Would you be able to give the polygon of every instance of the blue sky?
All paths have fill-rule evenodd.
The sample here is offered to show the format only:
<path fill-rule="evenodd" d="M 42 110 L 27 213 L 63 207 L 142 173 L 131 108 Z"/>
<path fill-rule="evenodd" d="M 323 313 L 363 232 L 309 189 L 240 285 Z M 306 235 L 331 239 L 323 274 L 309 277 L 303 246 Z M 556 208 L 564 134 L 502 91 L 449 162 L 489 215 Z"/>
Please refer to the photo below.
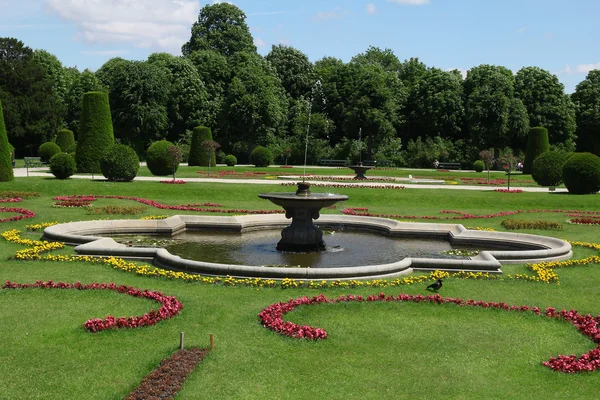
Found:
<path fill-rule="evenodd" d="M 309 0 L 233 0 L 234 4 L 244 11 L 259 53 L 267 55 L 272 45 L 283 44 L 292 46 L 307 54 L 312 62 L 329 55 L 348 62 L 354 55 L 364 52 L 370 45 L 393 50 L 400 60 L 417 57 L 429 66 L 466 71 L 474 66 L 486 63 L 506 66 L 516 72 L 523 66 L 538 66 L 557 75 L 570 93 L 591 69 L 600 69 L 598 18 L 600 14 L 600 0 Z M 191 26 L 196 21 L 201 6 L 213 3 L 193 0 L 0 0 L 0 37 L 16 37 L 33 49 L 44 49 L 57 56 L 64 65 L 95 70 L 112 57 L 142 60 L 152 53 L 162 51 L 180 55 L 180 46 L 189 39 Z"/>

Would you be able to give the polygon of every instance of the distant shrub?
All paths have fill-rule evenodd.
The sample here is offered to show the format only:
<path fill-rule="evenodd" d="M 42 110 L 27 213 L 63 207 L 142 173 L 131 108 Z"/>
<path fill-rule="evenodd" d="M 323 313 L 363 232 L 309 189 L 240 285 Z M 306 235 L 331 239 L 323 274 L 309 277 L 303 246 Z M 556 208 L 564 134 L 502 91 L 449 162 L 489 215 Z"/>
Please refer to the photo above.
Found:
<path fill-rule="evenodd" d="M 49 162 L 52 157 L 56 154 L 61 152 L 60 148 L 56 143 L 52 142 L 44 142 L 38 149 L 38 155 L 40 156 L 40 160 L 43 162 Z"/>
<path fill-rule="evenodd" d="M 209 161 L 211 166 L 216 166 L 216 155 L 215 151 L 211 151 L 204 146 L 204 142 L 213 140 L 211 128 L 203 126 L 196 126 L 193 130 L 189 153 L 188 164 L 190 166 L 209 166 Z"/>
<path fill-rule="evenodd" d="M 476 160 L 473 164 L 473 169 L 477 172 L 481 172 L 485 169 L 485 165 L 483 161 L 481 160 Z"/>
<path fill-rule="evenodd" d="M 569 157 L 563 166 L 562 175 L 563 180 L 569 192 L 575 194 L 589 194 L 598 192 L 600 189 L 600 157 L 587 152 L 585 153 L 576 153 Z"/>
<path fill-rule="evenodd" d="M 146 160 L 147 166 L 151 173 L 156 176 L 165 176 L 173 174 L 172 165 L 172 158 L 169 152 L 168 148 L 175 145 L 167 140 L 162 140 L 153 143 L 148 149 L 146 155 Z"/>
<path fill-rule="evenodd" d="M 114 144 L 114 138 L 112 121 L 107 92 L 88 92 L 83 95 L 78 140 L 76 150 L 76 158 L 77 168 L 79 172 L 101 172 L 100 163 L 104 150 L 110 147 Z"/>
<path fill-rule="evenodd" d="M 267 167 L 272 164 L 273 160 L 273 156 L 270 150 L 266 148 L 261 146 L 257 146 L 252 152 L 250 156 L 250 160 L 252 164 L 253 164 L 257 167 Z"/>
<path fill-rule="evenodd" d="M 538 156 L 533 163 L 531 174 L 536 183 L 541 186 L 559 186 L 562 182 L 562 169 L 567 158 L 567 154 L 562 152 L 549 151 Z"/>
<path fill-rule="evenodd" d="M 538 156 L 549 151 L 549 147 L 548 130 L 543 127 L 533 127 L 529 131 L 525 158 L 523 164 L 523 174 L 530 174 L 532 171 L 532 167 L 533 163 Z"/>
<path fill-rule="evenodd" d="M 53 175 L 58 179 L 66 179 L 73 175 L 77 171 L 75 159 L 67 153 L 58 152 L 60 153 L 54 155 L 50 160 L 50 170 Z"/>
<path fill-rule="evenodd" d="M 74 132 L 68 129 L 60 129 L 57 134 L 55 143 L 60 147 L 61 151 L 68 153 L 76 150 L 76 144 L 74 138 Z"/>
<path fill-rule="evenodd" d="M 139 168 L 139 159 L 135 151 L 131 147 L 121 144 L 116 144 L 107 149 L 100 160 L 100 165 L 102 173 L 109 181 L 130 181 L 134 179 L 138 172 Z"/>
<path fill-rule="evenodd" d="M 553 230 L 562 230 L 563 228 L 562 224 L 553 221 L 537 220 L 523 220 L 507 219 L 500 224 L 505 228 L 510 230 L 523 229 Z"/>
<path fill-rule="evenodd" d="M 234 166 L 237 162 L 237 158 L 233 155 L 231 154 L 224 157 L 224 163 L 228 166 Z"/>
<path fill-rule="evenodd" d="M 117 215 L 135 215 L 144 213 L 148 207 L 140 206 L 107 206 L 99 207 L 89 206 L 85 208 L 87 214 L 96 215 L 102 214 Z"/>

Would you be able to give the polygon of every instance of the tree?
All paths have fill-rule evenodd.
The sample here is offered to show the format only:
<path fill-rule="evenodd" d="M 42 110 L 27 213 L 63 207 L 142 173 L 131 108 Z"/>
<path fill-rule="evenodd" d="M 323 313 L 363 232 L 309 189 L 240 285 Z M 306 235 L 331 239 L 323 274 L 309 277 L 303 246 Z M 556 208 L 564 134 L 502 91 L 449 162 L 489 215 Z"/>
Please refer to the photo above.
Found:
<path fill-rule="evenodd" d="M 256 52 L 256 48 L 254 44 L 250 31 L 245 21 L 246 15 L 239 8 L 232 4 L 225 2 L 218 3 L 204 6 L 200 11 L 197 22 L 194 23 L 191 29 L 191 37 L 182 47 L 182 52 L 184 56 L 189 56 L 192 52 L 200 50 L 213 50 L 225 56 L 230 56 L 240 51 L 249 52 Z"/>
<path fill-rule="evenodd" d="M 297 99 L 301 96 L 309 96 L 312 87 L 316 80 L 313 66 L 306 55 L 293 47 L 281 45 L 273 45 L 270 53 L 266 56 L 266 60 L 270 62 L 280 80 L 285 90 L 293 99 Z"/>
<path fill-rule="evenodd" d="M 427 70 L 427 66 L 416 58 L 411 58 L 402 62 L 398 71 L 398 75 L 400 79 L 403 83 L 409 90 L 417 84 L 425 74 Z"/>
<path fill-rule="evenodd" d="M 77 75 L 69 89 L 65 99 L 67 109 L 66 112 L 66 120 L 67 124 L 77 137 L 79 130 L 81 107 L 84 93 L 95 91 L 99 91 L 107 93 L 109 90 L 92 71 L 87 69 Z"/>
<path fill-rule="evenodd" d="M 488 173 L 487 180 L 488 184 L 490 181 L 490 170 L 494 165 L 494 155 L 488 150 L 483 150 L 479 153 L 479 157 L 483 162 L 485 167 Z"/>
<path fill-rule="evenodd" d="M 528 140 L 525 159 L 523 165 L 523 173 L 528 174 L 532 173 L 532 167 L 534 162 L 537 157 L 546 152 L 549 151 L 549 139 L 548 130 L 543 127 L 532 127 L 528 135 Z"/>
<path fill-rule="evenodd" d="M 67 93 L 78 73 L 77 69 L 65 68 L 57 57 L 45 50 L 35 49 L 32 55 L 34 61 L 43 68 L 46 76 L 52 83 L 53 90 L 63 104 L 66 104 Z"/>
<path fill-rule="evenodd" d="M 363 53 L 357 55 L 352 58 L 351 62 L 363 65 L 378 65 L 388 72 L 399 72 L 403 69 L 403 65 L 391 49 L 387 48 L 383 50 L 377 47 L 369 46 L 369 48 Z"/>
<path fill-rule="evenodd" d="M 586 78 L 576 86 L 575 92 L 572 95 L 572 99 L 576 106 L 577 138 L 577 151 L 581 152 L 585 151 L 593 153 L 600 156 L 600 70 L 593 70 L 588 73 Z"/>
<path fill-rule="evenodd" d="M 79 139 L 77 144 L 76 157 L 77 170 L 80 172 L 101 172 L 100 161 L 105 150 L 111 147 L 114 143 L 113 127 L 111 117 L 108 95 L 103 92 L 89 92 L 84 94 L 82 104 L 80 132 Z"/>
<path fill-rule="evenodd" d="M 3 115 L 2 103 L 0 100 L 0 182 L 12 181 L 14 178 L 12 164 L 12 158 L 11 153 L 13 150 L 11 145 L 9 144 L 6 132 Z"/>
<path fill-rule="evenodd" d="M 551 144 L 563 143 L 567 149 L 574 149 L 576 122 L 575 108 L 571 100 L 564 92 L 564 85 L 558 81 L 557 76 L 538 67 L 525 67 L 517 72 L 515 79 L 515 96 L 521 100 L 526 107 L 531 126 L 541 126 L 548 129 L 549 139 Z"/>

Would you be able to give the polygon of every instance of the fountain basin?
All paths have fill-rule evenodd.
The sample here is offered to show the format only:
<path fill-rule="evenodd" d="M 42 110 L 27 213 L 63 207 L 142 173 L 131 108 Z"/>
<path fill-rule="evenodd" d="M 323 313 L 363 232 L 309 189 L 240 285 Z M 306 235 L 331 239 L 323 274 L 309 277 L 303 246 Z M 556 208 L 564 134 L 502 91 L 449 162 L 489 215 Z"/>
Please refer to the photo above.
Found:
<path fill-rule="evenodd" d="M 217 276 L 254 277 L 277 279 L 289 278 L 309 280 L 336 279 L 371 279 L 392 277 L 419 271 L 443 270 L 450 271 L 462 270 L 501 273 L 501 265 L 569 259 L 572 255 L 570 244 L 560 239 L 528 234 L 468 230 L 459 224 L 448 224 L 403 222 L 382 218 L 324 214 L 318 222 L 321 229 L 336 229 L 343 228 L 368 231 L 391 236 L 447 239 L 452 243 L 469 245 L 510 247 L 515 250 L 501 250 L 481 251 L 479 255 L 468 259 L 405 258 L 388 264 L 330 268 L 293 268 L 211 263 L 180 258 L 161 248 L 149 248 L 127 247 L 106 236 L 118 234 L 175 234 L 188 230 L 217 230 L 235 232 L 248 232 L 267 229 L 281 229 L 290 223 L 283 215 L 209 216 L 178 215 L 162 220 L 109 220 L 73 222 L 51 226 L 44 230 L 44 239 L 64 242 L 75 245 L 75 251 L 80 255 L 109 256 L 145 260 L 161 267 L 179 271 Z"/>

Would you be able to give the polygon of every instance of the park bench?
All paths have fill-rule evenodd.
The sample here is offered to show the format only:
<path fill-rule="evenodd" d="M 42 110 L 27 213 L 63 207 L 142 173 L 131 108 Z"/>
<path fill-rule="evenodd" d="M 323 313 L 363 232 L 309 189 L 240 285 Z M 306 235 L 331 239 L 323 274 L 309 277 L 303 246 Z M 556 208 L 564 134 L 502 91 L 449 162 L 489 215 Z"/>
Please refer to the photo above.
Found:
<path fill-rule="evenodd" d="M 320 165 L 325 166 L 336 166 L 343 167 L 348 165 L 348 162 L 345 160 L 324 159 L 323 159 L 320 160 Z"/>
<path fill-rule="evenodd" d="M 460 163 L 446 162 L 440 162 L 438 166 L 437 165 L 437 169 L 445 169 L 452 170 L 450 169 L 459 170 L 461 169 L 461 165 Z"/>
<path fill-rule="evenodd" d="M 38 167 L 44 167 L 48 165 L 47 163 L 41 161 L 40 157 L 24 157 L 25 166 L 27 170 L 27 176 L 29 176 L 28 174 L 28 170 L 29 168 Z"/>

